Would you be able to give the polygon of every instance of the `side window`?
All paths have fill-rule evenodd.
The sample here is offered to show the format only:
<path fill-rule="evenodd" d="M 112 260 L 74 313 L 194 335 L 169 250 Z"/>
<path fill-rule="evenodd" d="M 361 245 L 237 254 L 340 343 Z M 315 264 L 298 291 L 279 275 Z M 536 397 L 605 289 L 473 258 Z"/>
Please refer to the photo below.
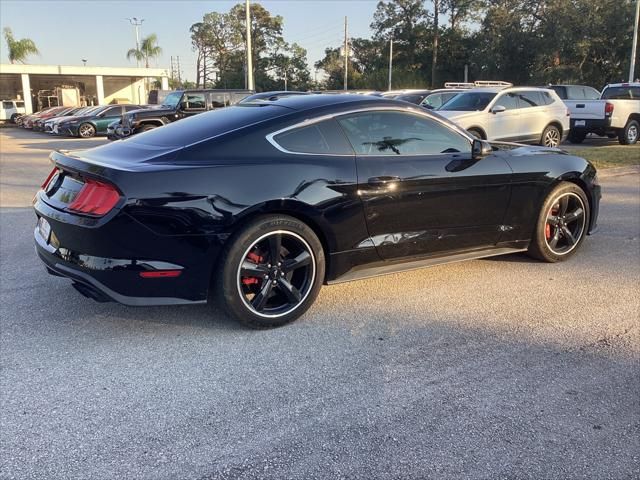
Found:
<path fill-rule="evenodd" d="M 224 93 L 212 93 L 211 95 L 210 93 L 211 104 L 211 108 L 215 109 L 216 108 L 221 108 L 226 107 L 228 103 Z"/>
<path fill-rule="evenodd" d="M 142 108 L 141 107 L 137 105 L 125 105 L 125 111 L 127 112 L 135 110 Z"/>
<path fill-rule="evenodd" d="M 181 104 L 183 109 L 192 110 L 203 110 L 206 108 L 205 101 L 205 97 L 204 93 L 186 93 L 183 99 Z"/>
<path fill-rule="evenodd" d="M 102 116 L 107 117 L 111 117 L 120 116 L 122 113 L 122 109 L 121 105 L 116 107 L 112 107 L 105 111 L 104 115 Z"/>
<path fill-rule="evenodd" d="M 289 152 L 297 153 L 340 155 L 353 155 L 354 153 L 340 128 L 333 119 L 331 119 L 286 131 L 275 136 L 273 139 L 279 146 Z"/>
<path fill-rule="evenodd" d="M 536 107 L 546 105 L 539 91 L 526 91 L 520 93 L 519 96 L 520 106 L 524 108 L 532 107 Z"/>
<path fill-rule="evenodd" d="M 5 109 L 12 109 L 13 107 L 13 102 L 4 101 L 3 103 L 2 101 L 2 107 Z"/>
<path fill-rule="evenodd" d="M 544 106 L 545 105 L 549 105 L 555 102 L 554 101 L 554 100 L 550 93 L 546 92 L 541 92 L 541 94 Z"/>
<path fill-rule="evenodd" d="M 518 103 L 517 94 L 513 93 L 505 93 L 498 98 L 494 104 L 494 106 L 500 105 L 505 107 L 506 110 L 511 110 L 520 108 L 520 105 Z"/>
<path fill-rule="evenodd" d="M 595 89 L 591 87 L 586 86 L 584 87 L 583 88 L 584 94 L 584 98 L 590 100 L 596 100 L 600 98 L 600 92 L 599 92 Z"/>
<path fill-rule="evenodd" d="M 445 153 L 471 152 L 471 143 L 467 138 L 436 121 L 422 116 L 401 112 L 380 111 L 355 114 L 342 117 L 337 120 L 344 130 L 356 153 L 360 155 L 433 155 Z"/>

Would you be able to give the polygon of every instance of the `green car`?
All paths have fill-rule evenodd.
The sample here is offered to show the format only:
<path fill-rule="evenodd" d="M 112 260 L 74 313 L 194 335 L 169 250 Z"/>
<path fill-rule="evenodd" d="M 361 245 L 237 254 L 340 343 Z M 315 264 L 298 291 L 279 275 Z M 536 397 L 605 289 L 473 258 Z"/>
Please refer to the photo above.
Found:
<path fill-rule="evenodd" d="M 126 112 L 143 108 L 138 105 L 110 105 L 99 107 L 91 111 L 89 114 L 80 116 L 70 117 L 66 120 L 58 124 L 58 134 L 84 138 L 89 138 L 98 135 L 106 135 L 108 125 L 116 120 L 120 119 Z"/>

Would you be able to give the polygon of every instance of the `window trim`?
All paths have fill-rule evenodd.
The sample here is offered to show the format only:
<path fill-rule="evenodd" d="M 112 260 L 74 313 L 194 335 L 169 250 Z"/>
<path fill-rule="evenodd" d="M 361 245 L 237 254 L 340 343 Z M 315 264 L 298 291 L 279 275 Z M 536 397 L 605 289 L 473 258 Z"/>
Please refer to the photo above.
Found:
<path fill-rule="evenodd" d="M 460 128 L 449 124 L 433 115 L 422 112 L 414 107 L 403 108 L 394 106 L 382 106 L 378 107 L 368 107 L 323 115 L 318 117 L 307 119 L 290 126 L 283 128 L 268 134 L 264 138 L 275 148 L 284 153 L 293 155 L 318 156 L 347 157 L 355 157 L 366 158 L 362 155 L 358 155 L 355 151 L 351 154 L 321 153 L 296 152 L 290 151 L 278 144 L 274 137 L 278 135 L 294 129 L 305 127 L 330 119 L 336 119 L 340 117 L 353 114 L 383 111 L 392 111 L 418 116 L 432 120 L 453 132 L 459 134 L 469 142 L 471 147 L 473 143 L 473 139 L 467 132 Z M 429 157 L 447 155 L 442 153 L 434 154 L 402 154 L 392 158 L 409 157 Z M 459 152 L 452 153 L 451 155 L 458 154 Z"/>

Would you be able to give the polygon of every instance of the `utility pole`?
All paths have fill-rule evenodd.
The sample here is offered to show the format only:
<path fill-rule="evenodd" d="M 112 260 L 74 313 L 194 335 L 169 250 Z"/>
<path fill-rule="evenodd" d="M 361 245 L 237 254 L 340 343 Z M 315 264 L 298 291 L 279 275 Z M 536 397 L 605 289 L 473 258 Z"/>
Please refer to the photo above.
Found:
<path fill-rule="evenodd" d="M 177 69 L 177 75 L 178 83 L 180 86 L 180 87 L 182 86 L 181 77 L 181 73 L 179 56 L 176 57 Z"/>
<path fill-rule="evenodd" d="M 140 47 L 139 32 L 139 28 L 144 21 L 144 19 L 139 19 L 135 17 L 131 17 L 133 18 L 127 18 L 131 24 L 132 25 L 134 26 L 136 39 L 136 50 L 138 50 L 139 52 Z M 137 57 L 136 58 L 136 66 L 139 67 L 139 61 Z"/>
<path fill-rule="evenodd" d="M 393 57 L 393 38 L 390 39 L 389 54 L 389 63 L 388 84 L 388 90 L 390 91 L 392 88 L 392 79 Z"/>
<path fill-rule="evenodd" d="M 247 40 L 246 44 L 247 52 L 247 90 L 255 90 L 254 80 L 253 73 L 252 54 L 251 33 L 250 1 L 246 0 L 246 36 Z"/>
<path fill-rule="evenodd" d="M 636 8 L 635 19 L 633 40 L 632 45 L 631 60 L 629 73 L 629 77 L 628 82 L 634 82 L 635 65 L 635 61 L 637 53 L 638 31 L 640 19 L 640 0 L 636 0 Z"/>
<path fill-rule="evenodd" d="M 347 91 L 348 89 L 348 59 L 349 53 L 348 49 L 347 24 L 347 18 L 345 15 L 344 30 L 344 90 Z"/>

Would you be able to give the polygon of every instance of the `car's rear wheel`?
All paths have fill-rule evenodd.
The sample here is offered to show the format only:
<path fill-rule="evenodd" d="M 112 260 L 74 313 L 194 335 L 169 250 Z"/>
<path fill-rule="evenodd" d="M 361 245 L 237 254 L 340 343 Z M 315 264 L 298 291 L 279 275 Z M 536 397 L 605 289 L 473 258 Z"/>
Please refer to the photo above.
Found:
<path fill-rule="evenodd" d="M 586 137 L 586 133 L 582 132 L 578 132 L 571 130 L 568 137 L 569 142 L 574 144 L 578 144 L 582 143 L 585 139 Z"/>
<path fill-rule="evenodd" d="M 78 128 L 78 135 L 82 138 L 90 138 L 96 135 L 96 131 L 95 127 L 92 124 L 88 123 L 82 123 Z"/>
<path fill-rule="evenodd" d="M 560 131 L 557 127 L 553 125 L 549 125 L 544 130 L 541 137 L 540 144 L 546 147 L 556 147 L 560 144 L 561 140 L 561 135 Z"/>
<path fill-rule="evenodd" d="M 143 125 L 139 130 L 139 132 L 144 132 L 152 130 L 158 127 L 156 125 L 148 124 L 147 125 Z"/>
<path fill-rule="evenodd" d="M 640 124 L 635 120 L 629 120 L 626 125 L 625 128 L 620 131 L 619 136 L 619 143 L 623 145 L 632 145 L 637 143 L 640 133 Z"/>
<path fill-rule="evenodd" d="M 213 286 L 217 300 L 231 316 L 252 328 L 267 328 L 280 326 L 296 320 L 313 304 L 324 280 L 325 262 L 322 244 L 311 228 L 296 218 L 283 215 L 262 216 L 246 225 L 230 239 L 223 253 L 215 275 Z"/>
<path fill-rule="evenodd" d="M 529 248 L 529 254 L 540 260 L 552 263 L 565 260 L 573 255 L 582 242 L 587 231 L 590 217 L 589 203 L 583 190 L 577 185 L 567 182 L 561 182 L 548 195 L 541 209 L 532 241 Z"/>

